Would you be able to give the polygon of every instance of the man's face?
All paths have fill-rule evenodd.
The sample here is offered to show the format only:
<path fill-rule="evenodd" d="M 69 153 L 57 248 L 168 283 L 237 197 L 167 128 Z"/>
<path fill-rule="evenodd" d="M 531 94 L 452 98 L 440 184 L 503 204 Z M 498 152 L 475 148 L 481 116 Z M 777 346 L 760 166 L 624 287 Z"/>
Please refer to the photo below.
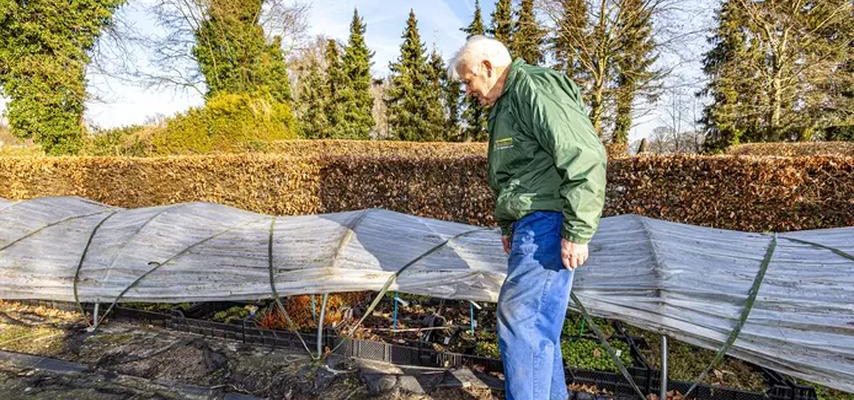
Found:
<path fill-rule="evenodd" d="M 494 104 L 500 95 L 500 91 L 496 90 L 496 84 L 498 76 L 489 61 L 483 61 L 479 63 L 464 62 L 460 64 L 458 72 L 459 72 L 460 81 L 465 87 L 465 94 L 474 98 L 482 105 L 486 106 Z"/>

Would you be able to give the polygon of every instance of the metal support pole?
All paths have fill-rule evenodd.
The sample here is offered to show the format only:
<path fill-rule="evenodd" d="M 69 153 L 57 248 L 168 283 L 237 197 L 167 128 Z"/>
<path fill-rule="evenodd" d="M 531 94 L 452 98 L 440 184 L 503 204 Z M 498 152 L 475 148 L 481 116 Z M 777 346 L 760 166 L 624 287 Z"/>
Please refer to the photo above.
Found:
<path fill-rule="evenodd" d="M 666 400 L 667 396 L 667 390 L 668 382 L 667 377 L 668 373 L 667 371 L 668 367 L 667 362 L 668 357 L 667 336 L 665 335 L 661 335 L 661 379 L 660 389 L 659 400 Z"/>
<path fill-rule="evenodd" d="M 473 304 L 470 304 L 470 332 L 473 337 L 475 333 L 475 328 L 476 322 L 474 318 L 474 308 Z"/>
<path fill-rule="evenodd" d="M 311 312 L 312 319 L 316 321 L 317 320 L 316 309 L 316 302 L 314 294 L 312 294 L 308 296 L 310 296 Z"/>
<path fill-rule="evenodd" d="M 318 320 L 317 341 L 317 347 L 318 359 L 322 358 L 323 354 L 322 352 L 323 338 L 323 328 L 325 316 L 326 307 L 328 298 L 328 293 L 323 293 L 322 302 L 320 312 L 320 316 Z"/>
<path fill-rule="evenodd" d="M 394 291 L 393 308 L 393 329 L 397 329 L 398 325 L 398 304 L 400 300 L 399 297 L 398 292 Z"/>
<path fill-rule="evenodd" d="M 87 328 L 87 331 L 92 332 L 93 332 L 98 329 L 99 323 L 99 304 L 101 303 L 96 302 L 94 306 L 93 315 L 93 324 L 91 327 Z"/>
<path fill-rule="evenodd" d="M 477 308 L 479 311 L 481 308 L 478 304 L 473 301 L 469 301 L 470 303 L 470 333 L 471 333 L 473 337 L 475 333 L 475 329 L 477 326 L 477 322 L 475 318 L 475 313 L 474 309 Z"/>

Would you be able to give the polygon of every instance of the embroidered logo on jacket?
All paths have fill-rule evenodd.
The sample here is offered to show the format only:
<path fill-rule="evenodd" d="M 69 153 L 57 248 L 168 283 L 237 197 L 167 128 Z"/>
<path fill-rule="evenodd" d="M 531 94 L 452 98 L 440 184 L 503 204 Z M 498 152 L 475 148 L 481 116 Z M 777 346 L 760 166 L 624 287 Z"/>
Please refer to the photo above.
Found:
<path fill-rule="evenodd" d="M 509 149 L 513 147 L 513 138 L 511 137 L 507 137 L 505 138 L 497 139 L 495 143 L 495 150 L 498 151 Z"/>

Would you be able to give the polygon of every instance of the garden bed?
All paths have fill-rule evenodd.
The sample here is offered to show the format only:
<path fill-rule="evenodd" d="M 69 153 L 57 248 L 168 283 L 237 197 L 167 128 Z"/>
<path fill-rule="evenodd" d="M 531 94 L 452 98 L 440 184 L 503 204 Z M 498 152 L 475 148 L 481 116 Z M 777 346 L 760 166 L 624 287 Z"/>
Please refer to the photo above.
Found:
<path fill-rule="evenodd" d="M 453 367 L 465 365 L 478 372 L 500 377 L 501 368 L 494 330 L 494 305 L 487 304 L 478 309 L 463 301 L 445 301 L 420 296 L 400 295 L 397 303 L 392 295 L 388 295 L 355 333 L 353 342 L 340 347 L 341 354 L 402 364 Z M 175 329 L 274 346 L 302 347 L 297 337 L 289 332 L 285 323 L 271 304 L 260 304 L 253 316 L 249 315 L 254 306 L 231 303 L 206 303 L 200 305 L 171 308 L 167 306 L 159 312 L 138 313 L 132 309 L 122 308 L 125 317 L 157 319 Z M 631 398 L 633 391 L 579 315 L 570 312 L 565 325 L 562 344 L 569 377 L 580 391 L 610 394 L 616 398 Z M 816 399 L 815 391 L 812 387 L 756 366 L 728 357 L 699 386 L 696 398 L 763 399 Z M 612 347 L 619 351 L 621 360 L 629 369 L 641 389 L 648 393 L 658 393 L 659 377 L 659 335 L 597 319 Z M 714 352 L 671 340 L 668 360 L 670 385 L 674 398 L 678 398 L 714 357 Z M 308 348 L 316 349 L 316 318 L 319 314 L 320 297 L 298 296 L 285 302 L 291 316 L 300 326 Z M 322 346 L 327 352 L 341 342 L 336 331 L 350 319 L 359 318 L 370 295 L 349 294 L 350 300 L 363 299 L 351 308 L 340 303 L 329 313 L 342 319 L 326 319 Z M 821 398 L 850 400 L 854 397 L 840 392 L 826 392 Z"/>

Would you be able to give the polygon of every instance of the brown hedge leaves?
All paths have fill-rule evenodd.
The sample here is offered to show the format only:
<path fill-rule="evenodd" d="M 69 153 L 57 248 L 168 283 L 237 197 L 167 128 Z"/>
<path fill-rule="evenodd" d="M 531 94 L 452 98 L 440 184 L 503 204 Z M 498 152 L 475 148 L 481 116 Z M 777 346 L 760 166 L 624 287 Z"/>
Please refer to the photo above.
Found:
<path fill-rule="evenodd" d="M 757 143 L 750 143 L 733 146 L 727 149 L 727 154 L 736 155 L 771 156 L 778 156 L 791 157 L 821 155 L 830 156 L 843 156 L 854 157 L 854 142 L 834 141 L 826 142 L 779 142 Z"/>
<path fill-rule="evenodd" d="M 481 144 L 412 144 L 396 142 L 284 142 L 279 152 L 142 158 L 114 157 L 0 157 L 0 198 L 21 199 L 51 195 L 75 195 L 117 206 L 132 208 L 191 201 L 208 201 L 262 213 L 281 215 L 309 214 L 378 207 L 417 215 L 480 225 L 492 225 L 493 196 L 486 183 L 485 145 Z M 641 156 L 610 160 L 605 215 L 633 213 L 662 219 L 705 226 L 750 231 L 782 231 L 854 225 L 854 157 L 828 156 L 799 157 L 681 156 Z"/>
<path fill-rule="evenodd" d="M 746 231 L 784 231 L 854 225 L 854 157 L 804 157 L 790 158 L 710 156 L 658 156 L 622 159 L 609 165 L 606 214 L 634 213 L 656 218 L 705 226 Z"/>

